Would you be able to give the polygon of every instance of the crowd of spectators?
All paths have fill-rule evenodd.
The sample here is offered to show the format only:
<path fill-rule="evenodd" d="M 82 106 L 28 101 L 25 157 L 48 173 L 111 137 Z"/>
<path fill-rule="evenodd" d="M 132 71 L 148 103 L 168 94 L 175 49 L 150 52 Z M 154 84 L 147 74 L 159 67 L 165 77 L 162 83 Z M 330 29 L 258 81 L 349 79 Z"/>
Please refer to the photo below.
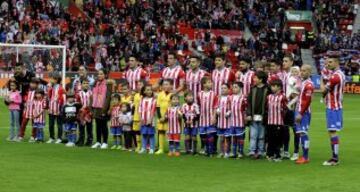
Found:
<path fill-rule="evenodd" d="M 255 1 L 249 5 L 247 1 L 227 1 L 223 0 L 215 1 L 208 0 L 200 1 L 175 0 L 125 1 L 121 0 L 113 1 L 107 0 L 81 1 L 77 0 L 76 2 L 86 16 L 78 15 L 72 15 L 60 5 L 58 1 L 46 0 L 16 0 L 2 2 L 0 13 L 2 20 L 0 20 L 0 42 L 7 43 L 58 44 L 63 44 L 67 46 L 67 67 L 75 72 L 80 64 L 94 68 L 107 68 L 114 71 L 123 71 L 126 67 L 125 59 L 128 55 L 137 54 L 142 60 L 145 65 L 160 69 L 164 62 L 163 56 L 164 50 L 180 51 L 189 54 L 189 42 L 186 36 L 179 32 L 178 25 L 186 25 L 195 28 L 210 29 L 245 30 L 246 23 L 254 22 L 254 17 L 264 10 L 257 9 L 259 3 Z M 247 41 L 242 37 L 236 39 L 226 40 L 226 37 L 217 37 L 209 39 L 205 34 L 201 40 L 201 46 L 211 48 L 205 55 L 210 57 L 213 53 L 230 50 L 235 57 L 251 53 L 252 58 L 261 59 L 265 57 L 270 58 L 281 52 L 281 44 L 272 42 L 273 38 L 266 35 L 260 35 Z M 41 72 L 49 63 L 56 70 L 61 70 L 62 56 L 60 50 L 44 50 L 38 49 L 34 51 L 29 50 L 21 50 L 20 61 L 26 63 L 29 69 Z M 10 68 L 15 62 L 16 57 L 14 49 L 8 50 L 9 54 L 1 57 L 1 65 Z M 249 6 L 254 7 L 253 12 L 248 11 Z"/>
<path fill-rule="evenodd" d="M 294 40 L 291 37 L 291 33 L 289 29 L 286 25 L 285 11 L 295 9 L 307 9 L 303 2 L 301 3 L 297 1 L 235 1 L 234 5 L 239 8 L 240 15 L 239 19 L 241 23 L 245 23 L 249 28 L 253 36 L 247 39 L 243 38 L 236 38 L 234 39 L 219 37 L 211 39 L 210 33 L 207 36 L 205 32 L 204 38 L 196 39 L 194 47 L 198 48 L 201 46 L 200 50 L 204 50 L 205 53 L 222 52 L 220 51 L 226 52 L 229 56 L 229 58 L 238 57 L 251 57 L 254 63 L 257 61 L 262 61 L 272 59 L 279 59 L 285 54 L 284 45 L 291 44 L 295 44 Z M 293 53 L 297 65 L 301 65 L 301 55 L 299 45 L 289 51 Z"/>
<path fill-rule="evenodd" d="M 314 9 L 314 16 L 318 32 L 317 39 L 316 37 L 314 52 L 315 54 L 324 52 L 328 50 L 351 49 L 360 49 L 360 37 L 359 32 L 355 32 L 355 36 L 351 34 L 356 15 L 359 10 L 358 4 L 355 4 L 353 0 L 343 0 L 341 1 L 320 1 Z"/>
<path fill-rule="evenodd" d="M 318 31 L 314 44 L 313 51 L 314 56 L 318 65 L 319 71 L 323 67 L 322 62 L 328 53 L 336 54 L 341 57 L 342 67 L 346 75 L 359 75 L 359 66 L 360 52 L 355 50 L 360 50 L 360 31 L 353 31 L 356 14 L 360 11 L 356 0 L 343 0 L 339 1 L 327 0 L 323 0 L 318 2 L 314 8 L 313 14 L 314 14 L 315 21 Z"/>
<path fill-rule="evenodd" d="M 159 71 L 164 65 L 164 54 L 168 51 L 177 51 L 179 55 L 179 61 L 186 67 L 186 56 L 196 51 L 204 56 L 204 67 L 211 71 L 213 65 L 211 57 L 217 52 L 226 52 L 230 65 L 239 57 L 251 57 L 254 62 L 280 58 L 284 55 L 284 44 L 294 43 L 290 31 L 286 26 L 285 10 L 302 10 L 307 9 L 306 1 L 289 0 L 291 1 L 227 0 L 151 0 L 147 1 L 133 0 L 75 0 L 76 5 L 82 10 L 83 14 L 75 15 L 64 9 L 57 0 L 14 0 L 2 2 L 0 12 L 0 42 L 7 43 L 58 44 L 63 44 L 67 46 L 67 70 L 76 71 L 81 64 L 87 66 L 92 70 L 104 68 L 114 71 L 124 71 L 126 67 L 126 60 L 129 55 L 136 54 L 148 70 Z M 21 50 L 20 61 L 25 63 L 30 70 L 41 72 L 49 65 L 56 70 L 61 70 L 62 55 L 59 49 L 49 50 L 40 49 L 32 50 Z M 350 46 L 355 49 L 359 47 L 359 36 L 341 36 L 334 28 L 333 21 L 327 21 L 319 25 L 320 30 L 316 40 L 314 50 L 336 46 Z M 243 37 L 231 38 L 224 36 L 215 36 L 207 29 L 214 29 L 235 30 L 244 32 L 247 25 L 253 35 L 247 39 Z M 325 18 L 327 9 L 335 15 L 337 8 L 328 8 L 323 6 L 323 2 L 329 7 L 337 7 L 331 1 L 314 1 L 312 9 L 319 20 Z M 179 26 L 188 26 L 207 31 L 190 41 L 186 35 L 180 33 Z M 16 59 L 15 50 L 10 50 L 8 55 L 2 54 L 0 61 L 0 67 L 6 67 L 11 68 Z M 300 47 L 293 50 L 296 64 L 301 65 L 301 58 Z M 336 38 L 332 38 L 332 33 L 337 34 Z"/>

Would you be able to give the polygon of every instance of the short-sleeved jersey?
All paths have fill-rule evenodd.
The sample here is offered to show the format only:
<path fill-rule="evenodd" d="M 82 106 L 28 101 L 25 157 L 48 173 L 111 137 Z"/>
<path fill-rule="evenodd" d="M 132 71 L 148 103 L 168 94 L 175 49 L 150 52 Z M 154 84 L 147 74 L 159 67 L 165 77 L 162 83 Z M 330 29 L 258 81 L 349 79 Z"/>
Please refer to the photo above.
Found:
<path fill-rule="evenodd" d="M 65 90 L 63 89 L 61 85 L 57 84 L 48 88 L 49 107 L 49 114 L 56 115 L 60 115 L 60 111 L 66 100 Z"/>
<path fill-rule="evenodd" d="M 321 71 L 321 75 L 322 79 L 324 82 L 325 83 L 327 83 L 330 78 L 332 73 L 333 73 L 331 70 L 324 67 Z"/>
<path fill-rule="evenodd" d="M 251 88 L 254 84 L 254 80 L 255 72 L 251 70 L 247 70 L 245 73 L 241 72 L 241 71 L 237 73 L 237 80 L 243 83 L 242 94 L 246 96 L 250 93 Z"/>
<path fill-rule="evenodd" d="M 171 134 L 180 134 L 181 132 L 181 118 L 179 114 L 181 114 L 181 108 L 177 106 L 175 107 L 169 107 L 167 110 L 166 116 L 168 121 L 168 133 Z"/>
<path fill-rule="evenodd" d="M 193 123 L 190 125 L 185 125 L 187 126 L 191 127 L 189 128 L 199 127 L 199 123 L 197 120 L 195 123 L 195 119 L 199 114 L 200 116 L 200 109 L 198 104 L 194 103 L 190 104 L 186 103 L 182 105 L 182 112 L 184 115 L 186 120 L 192 120 Z"/>
<path fill-rule="evenodd" d="M 267 96 L 267 100 L 268 120 L 268 124 L 271 125 L 284 125 L 284 120 L 285 112 L 287 108 L 287 100 L 285 94 L 281 93 L 277 94 L 271 94 Z"/>
<path fill-rule="evenodd" d="M 185 80 L 185 73 L 180 66 L 176 65 L 178 66 L 171 67 L 173 68 L 167 67 L 162 71 L 161 76 L 162 79 L 172 79 L 174 83 L 173 86 L 173 90 L 177 89 L 179 86 L 181 80 Z"/>
<path fill-rule="evenodd" d="M 306 79 L 308 80 L 303 81 L 301 85 L 301 89 L 297 106 L 297 111 L 302 115 L 306 112 L 310 112 L 310 106 L 312 98 L 312 95 L 314 91 L 314 87 L 313 83 L 310 79 Z"/>
<path fill-rule="evenodd" d="M 24 112 L 25 118 L 32 118 L 33 114 L 34 107 L 33 104 L 35 96 L 35 90 L 29 90 L 26 95 L 24 101 L 25 99 L 25 107 Z"/>
<path fill-rule="evenodd" d="M 245 96 L 243 95 L 233 95 L 231 99 L 231 126 L 234 127 L 244 127 L 245 125 L 245 116 L 247 104 L 247 100 Z"/>
<path fill-rule="evenodd" d="M 270 83 L 272 81 L 277 79 L 282 81 L 283 87 L 283 92 L 286 93 L 287 83 L 288 77 L 289 77 L 287 72 L 283 71 L 280 71 L 276 73 L 270 73 L 268 77 L 268 83 Z"/>
<path fill-rule="evenodd" d="M 328 109 L 337 110 L 342 109 L 343 95 L 345 83 L 345 76 L 341 70 L 339 69 L 335 71 L 334 72 L 330 77 L 329 80 L 326 85 L 326 90 L 327 88 L 328 92 L 326 96 L 326 105 Z"/>
<path fill-rule="evenodd" d="M 81 90 L 81 92 L 80 90 L 76 96 L 76 98 L 77 102 L 81 103 L 81 104 L 83 108 L 90 107 L 91 107 L 92 93 L 93 92 L 89 90 L 85 92 L 86 91 Z"/>
<path fill-rule="evenodd" d="M 202 78 L 207 75 L 207 72 L 201 69 L 198 70 L 194 72 L 193 70 L 188 70 L 186 73 L 186 81 L 187 89 L 194 94 L 194 98 L 197 98 L 198 93 L 202 90 L 201 81 Z"/>
<path fill-rule="evenodd" d="M 221 129 L 225 129 L 230 128 L 231 122 L 230 113 L 231 115 L 231 96 L 221 96 L 219 100 L 219 104 L 217 110 L 217 127 Z"/>
<path fill-rule="evenodd" d="M 133 121 L 140 121 L 140 117 L 139 110 L 138 111 L 139 107 L 139 106 L 141 98 L 141 94 L 139 93 L 135 93 L 135 95 L 133 97 L 133 102 L 134 112 Z"/>
<path fill-rule="evenodd" d="M 44 99 L 37 100 L 35 99 L 32 103 L 33 106 L 32 107 L 33 111 L 32 109 L 33 116 L 32 114 L 34 124 L 35 123 L 45 123 L 45 114 L 46 104 L 46 100 Z"/>
<path fill-rule="evenodd" d="M 161 91 L 157 96 L 156 103 L 157 107 L 161 108 L 160 109 L 160 113 L 162 117 L 164 117 L 170 105 L 170 98 L 172 94 L 170 93 L 166 93 L 165 91 Z"/>
<path fill-rule="evenodd" d="M 217 95 L 221 95 L 221 87 L 223 84 L 227 84 L 232 83 L 235 79 L 235 74 L 228 68 L 224 67 L 221 69 L 214 69 L 212 73 L 213 90 Z"/>
<path fill-rule="evenodd" d="M 119 105 L 115 106 L 114 105 L 111 109 L 110 122 L 110 126 L 113 127 L 120 127 L 121 125 L 119 118 L 121 113 L 121 106 Z"/>
<path fill-rule="evenodd" d="M 125 72 L 125 77 L 130 86 L 130 90 L 136 90 L 137 84 L 138 81 L 142 79 L 145 80 L 149 79 L 148 78 L 148 75 L 146 71 L 142 68 L 141 67 L 136 67 L 138 68 L 134 69 L 135 70 L 130 69 Z"/>
<path fill-rule="evenodd" d="M 200 121 L 199 126 L 202 127 L 207 127 L 212 125 L 212 120 L 214 117 L 214 113 L 218 105 L 218 98 L 215 92 L 213 91 L 201 91 L 199 94 L 198 98 L 200 110 Z"/>
<path fill-rule="evenodd" d="M 155 98 L 143 97 L 140 101 L 139 110 L 140 116 L 140 120 L 144 122 L 152 121 L 155 116 L 156 107 L 156 103 L 157 103 Z"/>

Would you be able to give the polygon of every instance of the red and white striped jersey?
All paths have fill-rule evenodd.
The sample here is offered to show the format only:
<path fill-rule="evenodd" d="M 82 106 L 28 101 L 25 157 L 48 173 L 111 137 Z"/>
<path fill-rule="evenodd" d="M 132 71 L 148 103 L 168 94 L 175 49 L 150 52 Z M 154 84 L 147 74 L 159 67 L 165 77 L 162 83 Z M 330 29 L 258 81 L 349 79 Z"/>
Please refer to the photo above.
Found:
<path fill-rule="evenodd" d="M 117 106 L 113 106 L 111 110 L 110 121 L 110 126 L 113 127 L 121 127 L 120 119 L 119 119 L 121 112 L 121 106 L 119 105 L 115 105 Z"/>
<path fill-rule="evenodd" d="M 313 91 L 314 93 L 314 87 L 313 83 L 310 79 L 306 79 L 308 80 L 303 81 L 301 85 L 301 90 L 299 95 L 299 99 L 297 105 L 297 111 L 302 115 L 306 112 L 310 112 L 310 107 Z"/>
<path fill-rule="evenodd" d="M 75 93 L 76 94 L 82 90 L 82 85 L 80 79 L 81 78 L 78 78 L 74 80 L 73 85 L 73 90 Z"/>
<path fill-rule="evenodd" d="M 333 72 L 333 71 L 324 67 L 321 71 L 321 76 L 325 84 L 326 83 L 327 83 L 331 76 Z"/>
<path fill-rule="evenodd" d="M 283 91 L 285 94 L 286 95 L 288 91 L 287 88 L 288 88 L 289 80 L 291 76 L 291 72 L 282 71 L 283 75 L 283 81 L 282 79 L 283 85 Z"/>
<path fill-rule="evenodd" d="M 278 79 L 282 81 L 283 87 L 283 92 L 286 93 L 286 89 L 287 81 L 288 77 L 289 77 L 287 72 L 283 71 L 280 71 L 276 73 L 270 73 L 268 77 L 268 83 L 269 83 L 274 80 Z"/>
<path fill-rule="evenodd" d="M 231 99 L 231 126 L 234 127 L 245 127 L 245 116 L 247 104 L 247 100 L 245 96 L 243 95 L 233 95 Z"/>
<path fill-rule="evenodd" d="M 181 112 L 181 108 L 177 106 L 175 107 L 169 107 L 167 111 L 166 115 L 168 122 L 168 133 L 171 134 L 180 134 L 181 132 L 181 115 L 180 117 Z"/>
<path fill-rule="evenodd" d="M 167 67 L 162 71 L 161 76 L 162 79 L 172 79 L 174 81 L 173 90 L 177 89 L 179 86 L 181 80 L 185 80 L 185 73 L 180 66 L 176 65 L 178 66 L 174 66 L 173 68 Z"/>
<path fill-rule="evenodd" d="M 86 91 L 81 91 L 77 94 L 76 98 L 77 102 L 81 103 L 82 107 L 82 108 L 91 107 L 92 91 L 88 90 L 89 91 L 84 92 Z"/>
<path fill-rule="evenodd" d="M 225 67 L 221 69 L 214 69 L 212 73 L 213 90 L 217 95 L 221 95 L 221 87 L 223 84 L 227 84 L 232 83 L 235 79 L 235 74 L 230 70 L 232 69 L 226 68 Z"/>
<path fill-rule="evenodd" d="M 214 115 L 216 109 L 218 105 L 218 98 L 214 91 L 210 91 L 206 92 L 205 91 L 201 91 L 198 96 L 199 100 L 198 98 L 200 109 L 200 119 L 199 126 L 202 127 L 207 127 L 211 125 L 212 125 L 212 119 L 215 118 Z"/>
<path fill-rule="evenodd" d="M 156 100 L 155 98 L 143 97 L 140 102 L 139 107 L 139 111 L 141 119 L 141 121 L 145 122 L 145 123 L 151 120 L 152 123 L 152 121 L 155 116 L 156 106 Z"/>
<path fill-rule="evenodd" d="M 143 68 L 139 67 L 138 67 L 134 70 L 130 69 L 126 71 L 125 76 L 126 79 L 129 84 L 130 90 L 136 90 L 137 84 L 138 81 L 142 79 L 146 80 L 148 79 L 148 75 L 146 71 Z"/>
<path fill-rule="evenodd" d="M 342 109 L 343 95 L 345 83 L 345 76 L 341 70 L 339 69 L 335 71 L 334 72 L 330 77 L 329 80 L 326 85 L 326 87 L 328 90 L 329 91 L 326 96 L 326 105 L 328 109 L 337 110 Z"/>
<path fill-rule="evenodd" d="M 201 81 L 202 78 L 207 75 L 207 72 L 201 69 L 199 69 L 195 72 L 191 71 L 193 70 L 188 70 L 186 73 L 186 81 L 187 89 L 193 93 L 195 99 L 197 98 L 197 94 L 202 90 Z"/>
<path fill-rule="evenodd" d="M 271 94 L 267 96 L 267 100 L 268 120 L 268 124 L 271 125 L 284 125 L 284 120 L 285 112 L 287 108 L 287 100 L 285 94 L 281 93 L 277 94 Z"/>
<path fill-rule="evenodd" d="M 217 110 L 217 127 L 221 129 L 225 129 L 230 128 L 231 124 L 231 117 L 230 119 L 231 111 L 231 96 L 221 96 L 219 100 L 219 104 Z"/>
<path fill-rule="evenodd" d="M 48 91 L 49 105 L 49 114 L 56 115 L 60 115 L 60 111 L 62 104 L 63 106 L 66 100 L 65 90 L 63 89 L 61 85 L 57 84 L 52 87 L 50 87 Z"/>
<path fill-rule="evenodd" d="M 29 118 L 28 119 L 33 117 L 33 106 L 34 108 L 33 104 L 35 96 L 35 91 L 33 90 L 29 90 L 26 95 L 25 98 L 25 103 L 26 101 L 25 105 L 24 114 L 25 118 Z"/>
<path fill-rule="evenodd" d="M 33 103 L 33 112 L 32 110 L 33 116 L 33 122 L 36 123 L 45 123 L 45 116 L 46 100 L 44 99 L 40 99 L 42 100 L 34 100 Z"/>
<path fill-rule="evenodd" d="M 267 83 L 269 83 L 274 80 L 278 79 L 282 80 L 282 78 L 277 74 L 279 73 L 273 73 L 269 72 L 268 76 Z"/>
<path fill-rule="evenodd" d="M 200 110 L 199 105 L 195 103 L 191 104 L 185 103 L 182 107 L 182 112 L 187 120 L 192 120 L 193 123 L 189 125 L 185 125 L 190 127 L 187 128 L 194 128 L 199 127 L 199 122 L 194 122 L 194 120 L 196 117 L 196 116 L 200 115 Z"/>
<path fill-rule="evenodd" d="M 251 88 L 254 84 L 254 80 L 255 72 L 251 70 L 249 70 L 244 73 L 241 72 L 241 71 L 237 73 L 237 80 L 243 83 L 243 85 L 242 94 L 246 96 L 250 93 Z"/>

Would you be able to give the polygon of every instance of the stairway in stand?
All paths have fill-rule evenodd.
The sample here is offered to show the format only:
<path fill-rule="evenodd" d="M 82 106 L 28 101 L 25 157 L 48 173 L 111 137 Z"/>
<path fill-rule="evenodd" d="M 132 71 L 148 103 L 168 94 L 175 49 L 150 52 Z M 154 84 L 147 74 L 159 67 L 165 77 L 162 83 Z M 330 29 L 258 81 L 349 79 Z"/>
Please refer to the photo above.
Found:
<path fill-rule="evenodd" d="M 359 32 L 360 32 L 360 3 L 356 5 L 355 4 L 355 8 L 357 8 L 357 15 L 356 15 L 353 29 L 352 34 Z"/>
<path fill-rule="evenodd" d="M 310 49 L 301 49 L 301 56 L 303 63 L 304 64 L 308 64 L 312 66 L 312 74 L 318 74 L 317 69 L 315 61 L 313 57 L 313 51 Z"/>

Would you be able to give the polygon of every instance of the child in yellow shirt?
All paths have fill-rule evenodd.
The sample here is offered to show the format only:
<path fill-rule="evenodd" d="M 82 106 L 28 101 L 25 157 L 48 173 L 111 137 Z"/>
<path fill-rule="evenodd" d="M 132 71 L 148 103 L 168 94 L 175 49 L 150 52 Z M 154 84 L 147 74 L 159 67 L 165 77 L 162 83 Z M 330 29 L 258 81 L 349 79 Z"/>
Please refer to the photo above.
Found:
<path fill-rule="evenodd" d="M 158 138 L 158 142 L 159 148 L 157 152 L 156 153 L 157 155 L 165 153 L 164 152 L 164 148 L 165 136 L 166 132 L 168 129 L 168 123 L 166 122 L 165 115 L 167 111 L 170 106 L 171 96 L 171 92 L 173 84 L 173 80 L 169 79 L 164 79 L 160 82 L 161 90 L 157 96 L 157 102 L 156 100 L 157 106 L 157 120 Z"/>
<path fill-rule="evenodd" d="M 121 99 L 120 103 L 124 103 L 132 105 L 133 99 L 133 97 L 130 91 L 128 82 L 123 82 L 121 85 Z"/>
<path fill-rule="evenodd" d="M 132 109 L 133 121 L 132 129 L 133 133 L 133 139 L 136 146 L 136 152 L 140 151 L 141 147 L 140 130 L 141 125 L 140 122 L 139 105 L 142 97 L 141 94 L 141 90 L 145 84 L 145 80 L 141 80 L 137 82 L 137 86 L 135 91 L 133 94 L 133 105 Z"/>

